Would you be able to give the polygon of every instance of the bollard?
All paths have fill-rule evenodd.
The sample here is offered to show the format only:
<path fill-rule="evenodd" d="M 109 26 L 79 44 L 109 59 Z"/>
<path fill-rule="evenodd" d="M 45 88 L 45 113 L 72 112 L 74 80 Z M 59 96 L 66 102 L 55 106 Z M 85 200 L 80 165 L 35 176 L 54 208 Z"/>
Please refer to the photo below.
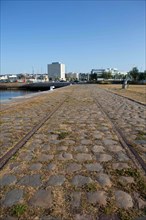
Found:
<path fill-rule="evenodd" d="M 52 90 L 56 87 L 53 86 L 50 86 L 50 91 L 54 91 Z"/>
<path fill-rule="evenodd" d="M 127 87 L 127 81 L 126 78 L 123 82 L 122 87 L 122 89 L 126 89 Z"/>

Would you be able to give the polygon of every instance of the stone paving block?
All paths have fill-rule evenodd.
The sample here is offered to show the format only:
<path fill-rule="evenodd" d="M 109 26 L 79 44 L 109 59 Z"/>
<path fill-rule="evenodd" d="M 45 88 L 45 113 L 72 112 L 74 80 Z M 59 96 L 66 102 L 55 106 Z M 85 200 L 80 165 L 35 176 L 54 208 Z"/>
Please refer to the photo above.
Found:
<path fill-rule="evenodd" d="M 79 153 L 75 156 L 76 158 L 79 162 L 88 161 L 92 160 L 92 158 L 91 154 L 83 153 Z"/>
<path fill-rule="evenodd" d="M 104 132 L 104 131 L 108 131 L 110 129 L 107 127 L 101 127 L 100 130 Z"/>
<path fill-rule="evenodd" d="M 103 136 L 100 134 L 97 134 L 93 135 L 94 139 L 102 139 Z"/>
<path fill-rule="evenodd" d="M 88 192 L 87 195 L 87 199 L 89 203 L 96 204 L 97 203 L 102 206 L 102 205 L 106 205 L 107 201 L 107 197 L 105 192 L 103 191 L 99 191 L 95 192 Z"/>
<path fill-rule="evenodd" d="M 113 169 L 116 169 L 121 170 L 126 168 L 130 168 L 129 167 L 127 163 L 113 163 L 112 166 Z"/>
<path fill-rule="evenodd" d="M 19 156 L 19 158 L 23 159 L 24 161 L 28 161 L 32 160 L 32 156 L 30 152 L 28 153 L 21 153 Z"/>
<path fill-rule="evenodd" d="M 93 180 L 89 177 L 84 176 L 80 175 L 77 175 L 73 177 L 72 182 L 73 185 L 80 187 L 82 186 L 93 182 Z"/>
<path fill-rule="evenodd" d="M 71 140 L 66 140 L 65 142 L 67 146 L 70 145 L 75 145 L 75 141 Z"/>
<path fill-rule="evenodd" d="M 121 220 L 116 214 L 108 215 L 102 214 L 99 218 L 99 220 Z"/>
<path fill-rule="evenodd" d="M 83 152 L 84 153 L 88 152 L 88 150 L 87 146 L 82 145 L 80 146 L 74 147 L 74 150 L 78 152 Z"/>
<path fill-rule="evenodd" d="M 66 146 L 59 146 L 55 149 L 58 151 L 67 151 L 68 147 Z"/>
<path fill-rule="evenodd" d="M 62 141 L 63 140 L 51 140 L 48 142 L 54 145 L 60 144 Z"/>
<path fill-rule="evenodd" d="M 41 162 L 49 161 L 53 159 L 54 157 L 54 155 L 41 154 L 41 156 L 40 154 L 38 160 Z"/>
<path fill-rule="evenodd" d="M 58 161 L 59 160 L 69 160 L 73 159 L 73 158 L 72 154 L 64 152 L 60 154 L 57 156 Z"/>
<path fill-rule="evenodd" d="M 7 193 L 5 198 L 3 202 L 1 202 L 2 205 L 6 207 L 10 207 L 14 205 L 15 204 L 20 203 L 18 202 L 22 201 L 23 197 L 23 190 L 19 189 L 14 189 L 12 190 Z"/>
<path fill-rule="evenodd" d="M 42 152 L 43 151 L 50 151 L 50 146 L 47 144 L 43 144 L 45 145 L 41 145 Z"/>
<path fill-rule="evenodd" d="M 89 145 L 92 144 L 92 141 L 87 139 L 83 139 L 82 141 L 81 139 L 81 144 L 85 145 Z"/>
<path fill-rule="evenodd" d="M 30 198 L 29 204 L 36 207 L 49 208 L 52 206 L 52 197 L 51 190 L 46 190 L 40 189 L 42 190 L 38 190 L 31 199 Z"/>
<path fill-rule="evenodd" d="M 107 146 L 107 150 L 111 151 L 112 152 L 116 152 L 123 151 L 123 148 L 121 146 L 117 145 L 112 145 L 114 146 Z"/>
<path fill-rule="evenodd" d="M 116 153 L 119 161 L 121 162 L 125 162 L 129 160 L 128 156 L 124 153 L 122 152 L 118 152 Z"/>
<path fill-rule="evenodd" d="M 49 139 L 53 140 L 57 140 L 58 136 L 57 134 L 51 134 L 49 137 Z"/>
<path fill-rule="evenodd" d="M 140 194 L 136 192 L 133 192 L 134 198 L 137 204 L 139 209 L 142 209 L 146 207 L 146 201 L 145 201 L 140 198 Z"/>
<path fill-rule="evenodd" d="M 52 171 L 50 170 L 55 170 L 56 166 L 56 164 L 51 163 L 47 165 L 46 169 Z"/>
<path fill-rule="evenodd" d="M 104 145 L 108 146 L 112 145 L 110 146 L 117 145 L 118 145 L 118 142 L 111 139 L 104 139 L 103 141 Z"/>
<path fill-rule="evenodd" d="M 119 190 L 115 192 L 115 197 L 117 206 L 120 208 L 129 209 L 127 208 L 132 208 L 133 207 L 133 203 L 132 198 L 129 194 L 123 191 Z"/>
<path fill-rule="evenodd" d="M 69 173 L 72 172 L 70 173 L 77 171 L 81 169 L 82 167 L 80 164 L 76 163 L 72 163 L 68 165 L 67 165 L 66 169 L 67 173 Z"/>
<path fill-rule="evenodd" d="M 104 148 L 105 149 L 103 146 L 99 145 L 95 145 L 92 149 L 92 152 L 95 153 L 104 152 Z"/>
<path fill-rule="evenodd" d="M 146 208 L 146 201 L 145 201 L 140 198 L 139 197 L 137 204 L 138 202 L 138 208 L 141 209 L 142 209 Z"/>
<path fill-rule="evenodd" d="M 74 220 L 94 220 L 94 218 L 90 215 L 82 214 L 84 215 L 80 214 L 76 214 L 74 218 Z"/>
<path fill-rule="evenodd" d="M 75 192 L 71 193 L 71 204 L 72 208 L 76 208 L 74 207 L 78 208 L 80 206 L 81 196 L 81 192 Z"/>
<path fill-rule="evenodd" d="M 35 174 L 33 175 L 27 175 L 21 178 L 19 182 L 17 183 L 20 185 L 24 185 L 28 186 L 37 187 L 41 185 L 41 178 L 40 180 L 41 176 L 40 174 Z"/>
<path fill-rule="evenodd" d="M 111 156 L 108 154 L 96 154 L 97 161 L 102 162 L 106 162 L 112 160 L 112 156 Z"/>
<path fill-rule="evenodd" d="M 146 220 L 146 214 L 145 216 L 139 217 L 138 217 L 134 220 Z"/>
<path fill-rule="evenodd" d="M 93 163 L 89 164 L 85 164 L 86 169 L 89 171 L 94 171 L 98 172 L 103 170 L 103 168 L 101 164 L 99 163 Z"/>
<path fill-rule="evenodd" d="M 9 174 L 5 174 L 0 180 L 0 187 L 6 186 L 12 184 L 14 184 L 17 180 L 17 178 L 13 175 Z"/>
<path fill-rule="evenodd" d="M 10 163 L 9 167 L 10 169 L 11 170 L 16 167 L 20 165 L 20 163 L 18 162 L 13 162 L 15 163 Z"/>
<path fill-rule="evenodd" d="M 40 170 L 42 168 L 42 164 L 40 163 L 36 163 L 32 164 L 29 168 L 30 170 L 35 171 L 36 170 Z"/>
<path fill-rule="evenodd" d="M 135 182 L 133 177 L 120 176 L 122 177 L 119 178 L 119 182 L 123 184 L 124 185 L 130 184 Z"/>
<path fill-rule="evenodd" d="M 49 181 L 48 179 L 47 185 L 54 186 L 60 186 L 64 183 L 65 179 L 65 176 L 61 175 L 53 175 L 49 177 Z"/>
<path fill-rule="evenodd" d="M 54 217 L 49 215 L 50 216 L 45 216 L 40 218 L 39 220 L 60 220 L 62 219 L 58 217 Z"/>
<path fill-rule="evenodd" d="M 11 216 L 7 216 L 2 219 L 0 220 L 18 220 L 18 218 L 16 217 Z"/>
<path fill-rule="evenodd" d="M 102 173 L 98 175 L 97 180 L 102 187 L 111 187 L 112 185 L 111 181 L 108 175 L 103 173 Z"/>

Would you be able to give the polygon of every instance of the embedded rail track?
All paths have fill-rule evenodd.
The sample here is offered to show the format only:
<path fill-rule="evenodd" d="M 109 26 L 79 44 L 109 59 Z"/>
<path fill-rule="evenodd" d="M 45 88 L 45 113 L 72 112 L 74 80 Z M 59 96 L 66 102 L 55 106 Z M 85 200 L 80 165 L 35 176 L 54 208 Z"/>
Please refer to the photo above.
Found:
<path fill-rule="evenodd" d="M 102 112 L 106 117 L 111 124 L 115 133 L 116 133 L 122 146 L 126 151 L 127 154 L 138 168 L 141 167 L 144 171 L 146 174 L 146 164 L 144 161 L 137 152 L 133 146 L 133 143 L 130 143 L 126 138 L 122 131 L 121 131 L 110 117 L 106 110 L 103 107 L 99 102 L 97 98 L 92 94 L 90 95 L 93 97 L 94 101 L 99 108 L 100 108 Z M 0 159 L 0 168 L 1 170 L 4 166 L 9 160 L 19 149 L 23 147 L 28 140 L 35 134 L 35 132 L 41 128 L 47 120 L 49 120 L 55 113 L 65 102 L 68 98 L 70 96 L 67 96 L 62 102 L 58 104 L 58 106 L 54 109 L 46 116 L 38 122 L 39 123 L 30 130 L 18 143 L 3 155 Z M 133 156 L 130 155 L 132 154 Z M 115 95 L 117 95 L 116 93 Z M 132 101 L 134 101 L 133 99 Z"/>
<path fill-rule="evenodd" d="M 133 99 L 126 96 L 124 96 L 120 94 L 116 93 L 113 91 L 107 89 L 99 88 L 101 89 L 111 93 L 112 94 L 116 95 L 117 96 L 122 97 L 129 100 L 134 102 L 135 103 L 139 104 L 143 106 L 146 106 L 146 104 Z"/>
<path fill-rule="evenodd" d="M 17 144 L 4 154 L 0 159 L 0 168 L 1 170 L 4 166 L 19 149 L 23 147 L 28 140 L 34 135 L 36 131 L 40 129 L 45 123 L 48 120 L 54 115 L 57 110 L 59 110 L 59 109 L 65 102 L 68 98 L 68 95 L 62 102 L 58 104 L 56 108 L 51 111 L 48 115 L 41 119 L 41 121 L 39 121 L 37 125 L 36 125 L 31 129 L 32 130 L 28 132 Z"/>
<path fill-rule="evenodd" d="M 90 95 L 93 97 L 93 98 L 96 105 L 100 108 L 102 113 L 104 114 L 102 115 L 105 115 L 107 119 L 110 123 L 111 124 L 114 131 L 118 137 L 120 142 L 122 146 L 125 150 L 130 159 L 131 159 L 137 168 L 140 168 L 140 166 L 145 173 L 146 175 L 146 164 L 135 149 L 134 147 L 134 143 L 129 142 L 121 130 L 110 117 L 108 112 L 105 110 L 96 97 L 95 98 L 93 94 Z"/>

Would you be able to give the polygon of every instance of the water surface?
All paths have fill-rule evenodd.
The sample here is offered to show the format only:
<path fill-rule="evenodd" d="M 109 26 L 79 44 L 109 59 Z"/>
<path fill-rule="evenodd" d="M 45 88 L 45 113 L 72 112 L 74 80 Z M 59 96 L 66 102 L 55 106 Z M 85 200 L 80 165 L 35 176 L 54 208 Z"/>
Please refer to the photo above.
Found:
<path fill-rule="evenodd" d="M 22 96 L 29 94 L 35 93 L 34 92 L 23 90 L 0 90 L 0 101 L 2 102 L 3 101 L 7 101 L 15 97 Z"/>

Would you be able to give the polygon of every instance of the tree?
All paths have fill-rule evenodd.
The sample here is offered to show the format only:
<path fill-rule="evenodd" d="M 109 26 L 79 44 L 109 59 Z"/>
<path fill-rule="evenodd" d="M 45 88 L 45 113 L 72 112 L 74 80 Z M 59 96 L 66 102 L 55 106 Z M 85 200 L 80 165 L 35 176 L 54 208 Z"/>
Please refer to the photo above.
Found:
<path fill-rule="evenodd" d="M 104 71 L 101 76 L 102 78 L 107 79 L 111 79 L 112 77 L 112 73 L 109 71 L 110 72 L 106 72 Z"/>
<path fill-rule="evenodd" d="M 93 81 L 97 81 L 97 73 L 94 73 L 90 74 L 90 80 Z"/>
<path fill-rule="evenodd" d="M 133 68 L 130 72 L 129 70 L 129 74 L 134 81 L 137 81 L 139 77 L 139 71 L 137 67 L 133 67 Z"/>
<path fill-rule="evenodd" d="M 140 72 L 139 75 L 138 80 L 143 81 L 141 80 L 146 80 L 146 71 L 142 72 Z"/>

